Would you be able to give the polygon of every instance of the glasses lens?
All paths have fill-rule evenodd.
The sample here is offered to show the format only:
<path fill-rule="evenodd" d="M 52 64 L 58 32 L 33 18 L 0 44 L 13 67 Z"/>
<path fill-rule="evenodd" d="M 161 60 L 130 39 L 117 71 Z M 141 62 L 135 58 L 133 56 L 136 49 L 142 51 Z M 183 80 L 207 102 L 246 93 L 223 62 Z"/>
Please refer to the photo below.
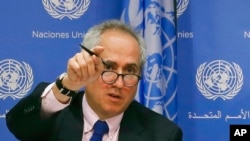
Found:
<path fill-rule="evenodd" d="M 115 72 L 111 72 L 108 71 L 104 72 L 103 71 L 102 78 L 105 83 L 106 83 L 110 84 L 115 82 L 118 76 Z"/>
<path fill-rule="evenodd" d="M 138 81 L 138 77 L 135 75 L 125 75 L 123 79 L 124 82 L 126 86 L 132 86 L 136 85 Z"/>

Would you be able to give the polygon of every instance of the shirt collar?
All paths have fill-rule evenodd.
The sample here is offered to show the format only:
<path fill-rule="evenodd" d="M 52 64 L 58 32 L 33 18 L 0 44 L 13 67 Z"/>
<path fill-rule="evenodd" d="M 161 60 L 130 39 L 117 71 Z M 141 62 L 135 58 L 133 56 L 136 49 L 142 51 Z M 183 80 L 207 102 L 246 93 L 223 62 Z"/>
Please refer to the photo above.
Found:
<path fill-rule="evenodd" d="M 92 110 L 88 103 L 86 99 L 85 95 L 84 93 L 83 99 L 82 106 L 84 118 L 83 121 L 84 119 L 84 133 L 90 132 L 92 129 L 96 121 L 100 119 L 99 118 L 97 114 Z M 120 123 L 122 119 L 124 113 L 122 113 L 118 115 L 105 120 L 107 123 L 109 127 L 109 134 L 111 134 L 111 135 L 115 133 L 119 128 L 120 127 Z"/>

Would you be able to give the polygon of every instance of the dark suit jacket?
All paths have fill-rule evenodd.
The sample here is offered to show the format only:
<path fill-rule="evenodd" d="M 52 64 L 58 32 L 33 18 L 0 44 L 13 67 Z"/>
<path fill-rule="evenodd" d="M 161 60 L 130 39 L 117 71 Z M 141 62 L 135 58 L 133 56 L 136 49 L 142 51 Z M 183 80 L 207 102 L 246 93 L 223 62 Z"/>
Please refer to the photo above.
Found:
<path fill-rule="evenodd" d="M 8 128 L 15 136 L 17 138 L 23 141 L 81 141 L 83 132 L 83 121 L 82 102 L 83 92 L 81 92 L 73 98 L 71 104 L 66 108 L 56 113 L 49 117 L 44 117 L 40 116 L 41 101 L 40 97 L 43 91 L 48 85 L 48 83 L 40 83 L 30 95 L 24 98 L 13 108 L 8 113 L 6 119 Z M 182 133 L 181 129 L 172 122 L 135 101 L 133 101 L 125 112 L 121 122 L 119 134 L 119 141 L 182 141 Z"/>

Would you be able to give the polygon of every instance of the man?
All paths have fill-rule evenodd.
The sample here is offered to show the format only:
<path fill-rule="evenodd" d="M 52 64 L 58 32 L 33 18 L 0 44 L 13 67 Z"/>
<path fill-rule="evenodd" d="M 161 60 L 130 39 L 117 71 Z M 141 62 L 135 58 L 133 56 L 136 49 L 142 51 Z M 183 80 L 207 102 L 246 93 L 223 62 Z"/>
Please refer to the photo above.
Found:
<path fill-rule="evenodd" d="M 56 83 L 40 83 L 30 95 L 20 101 L 7 115 L 7 125 L 10 131 L 19 139 L 23 141 L 88 141 L 93 138 L 96 130 L 95 125 L 96 121 L 104 121 L 108 132 L 101 136 L 102 140 L 107 141 L 181 141 L 182 137 L 182 133 L 181 129 L 169 120 L 158 114 L 148 109 L 134 100 L 140 78 L 140 73 L 145 60 L 145 46 L 142 38 L 138 35 L 128 26 L 116 20 L 111 20 L 95 26 L 86 33 L 84 41 L 81 46 L 85 49 L 68 60 L 67 72 L 57 78 Z M 84 46 L 91 48 L 91 51 L 86 50 Z M 83 88 L 85 91 L 78 91 Z"/>

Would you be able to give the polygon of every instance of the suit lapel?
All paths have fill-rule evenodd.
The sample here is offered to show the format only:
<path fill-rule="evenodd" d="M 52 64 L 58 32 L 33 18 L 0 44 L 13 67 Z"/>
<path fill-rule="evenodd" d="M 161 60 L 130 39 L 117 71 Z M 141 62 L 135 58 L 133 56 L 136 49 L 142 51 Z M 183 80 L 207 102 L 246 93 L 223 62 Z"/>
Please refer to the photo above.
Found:
<path fill-rule="evenodd" d="M 80 141 L 82 140 L 83 132 L 83 119 L 82 104 L 82 100 L 83 94 L 78 94 L 77 97 L 73 98 L 72 100 L 72 104 L 66 109 L 62 115 L 60 126 L 58 130 L 59 130 L 58 141 Z"/>
<path fill-rule="evenodd" d="M 65 122 L 63 122 L 63 125 L 62 130 L 61 130 L 59 135 L 58 138 L 59 141 L 80 141 L 82 140 L 83 130 L 83 122 L 82 122 L 78 120 L 65 120 Z"/>
<path fill-rule="evenodd" d="M 130 141 L 132 140 L 139 141 L 143 138 L 140 135 L 140 133 L 142 133 L 144 129 L 142 124 L 139 119 L 143 117 L 138 117 L 137 113 L 133 106 L 133 102 L 125 112 L 122 120 L 121 123 L 119 134 L 119 141 Z"/>

